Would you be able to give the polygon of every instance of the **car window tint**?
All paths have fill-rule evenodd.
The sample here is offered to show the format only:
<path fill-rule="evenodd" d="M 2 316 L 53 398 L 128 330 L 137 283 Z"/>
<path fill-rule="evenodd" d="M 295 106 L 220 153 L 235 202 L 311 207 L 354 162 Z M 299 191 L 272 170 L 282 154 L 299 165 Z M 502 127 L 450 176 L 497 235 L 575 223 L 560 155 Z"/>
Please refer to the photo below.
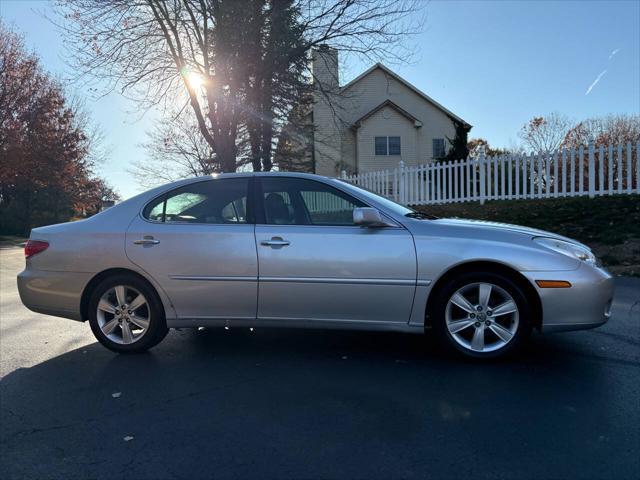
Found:
<path fill-rule="evenodd" d="M 145 217 L 151 220 L 160 221 L 167 223 L 197 223 L 220 224 L 247 223 L 247 214 L 248 178 L 236 178 L 234 179 L 220 179 L 195 183 L 181 187 L 165 195 L 164 200 L 160 199 L 157 204 L 150 204 L 145 210 Z"/>
<path fill-rule="evenodd" d="M 295 217 L 295 212 L 289 192 L 282 190 L 276 186 L 274 190 L 270 189 L 264 192 L 265 218 L 268 224 L 296 224 Z"/>
<path fill-rule="evenodd" d="M 183 192 L 169 197 L 166 202 L 165 217 L 165 221 L 169 221 L 171 219 L 182 221 L 203 220 L 202 214 L 205 213 L 203 208 L 195 208 L 208 198 L 206 194 L 189 192 Z M 196 216 L 199 212 L 201 214 L 196 217 Z"/>
<path fill-rule="evenodd" d="M 222 210 L 222 215 L 226 223 L 246 223 L 246 197 L 233 201 L 226 205 Z"/>
<path fill-rule="evenodd" d="M 146 207 L 144 214 L 145 218 L 155 221 L 159 221 L 159 222 L 163 221 L 163 215 L 165 203 L 164 200 L 164 196 L 157 199 Z"/>
<path fill-rule="evenodd" d="M 362 202 L 334 188 L 323 183 L 305 179 L 291 178 L 266 177 L 262 179 L 266 224 L 328 225 L 353 225 L 353 208 L 365 206 Z"/>

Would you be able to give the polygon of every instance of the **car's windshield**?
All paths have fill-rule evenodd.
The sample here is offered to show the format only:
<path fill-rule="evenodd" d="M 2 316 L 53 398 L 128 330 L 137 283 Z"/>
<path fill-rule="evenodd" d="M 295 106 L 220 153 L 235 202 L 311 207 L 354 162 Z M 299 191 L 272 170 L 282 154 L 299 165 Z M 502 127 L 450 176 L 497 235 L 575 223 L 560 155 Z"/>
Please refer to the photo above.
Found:
<path fill-rule="evenodd" d="M 342 179 L 336 179 L 344 185 L 355 191 L 367 199 L 370 199 L 382 205 L 396 214 L 407 217 L 422 219 L 431 219 L 437 217 L 417 211 L 388 199 L 364 187 L 354 185 Z"/>

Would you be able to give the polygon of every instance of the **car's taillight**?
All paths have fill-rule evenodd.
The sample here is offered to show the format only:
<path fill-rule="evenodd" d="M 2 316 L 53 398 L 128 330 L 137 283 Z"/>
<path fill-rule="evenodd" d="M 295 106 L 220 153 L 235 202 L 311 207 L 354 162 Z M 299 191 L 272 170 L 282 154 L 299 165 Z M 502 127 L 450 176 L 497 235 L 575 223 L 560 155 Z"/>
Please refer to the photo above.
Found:
<path fill-rule="evenodd" d="M 45 250 L 49 247 L 49 243 L 45 241 L 33 240 L 28 240 L 25 245 L 24 249 L 25 257 L 29 258 Z"/>

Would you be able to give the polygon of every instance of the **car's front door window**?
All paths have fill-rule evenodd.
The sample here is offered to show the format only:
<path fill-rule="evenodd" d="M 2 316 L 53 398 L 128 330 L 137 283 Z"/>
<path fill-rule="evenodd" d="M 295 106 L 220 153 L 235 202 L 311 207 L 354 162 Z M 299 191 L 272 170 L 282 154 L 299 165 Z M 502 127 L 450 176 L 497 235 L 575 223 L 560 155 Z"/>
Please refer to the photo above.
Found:
<path fill-rule="evenodd" d="M 284 177 L 267 177 L 262 179 L 262 189 L 266 223 L 274 225 L 323 225 L 348 226 L 353 225 L 353 209 L 365 206 L 362 202 L 330 186 L 320 182 L 300 178 Z"/>

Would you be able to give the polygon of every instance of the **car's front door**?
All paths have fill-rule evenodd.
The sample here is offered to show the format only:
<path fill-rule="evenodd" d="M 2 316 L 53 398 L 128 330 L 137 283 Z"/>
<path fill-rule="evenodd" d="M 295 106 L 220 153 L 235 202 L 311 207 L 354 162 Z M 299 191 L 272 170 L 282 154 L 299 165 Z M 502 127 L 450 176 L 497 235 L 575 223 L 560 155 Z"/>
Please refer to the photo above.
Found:
<path fill-rule="evenodd" d="M 265 176 L 260 178 L 257 198 L 262 207 L 257 207 L 256 241 L 259 263 L 259 288 L 258 319 L 333 321 L 350 322 L 409 322 L 416 282 L 416 263 L 414 242 L 410 233 L 402 227 L 364 228 L 353 224 L 353 208 L 366 206 L 360 201 L 325 183 L 299 177 Z"/>
<path fill-rule="evenodd" d="M 231 319 L 254 319 L 256 315 L 258 266 L 254 235 L 254 227 L 249 199 L 249 185 L 252 180 L 248 177 L 210 179 L 190 184 L 171 191 L 148 204 L 143 213 L 132 222 L 126 234 L 126 248 L 127 256 L 156 280 L 167 293 L 180 318 L 197 320 L 210 318 Z"/>

